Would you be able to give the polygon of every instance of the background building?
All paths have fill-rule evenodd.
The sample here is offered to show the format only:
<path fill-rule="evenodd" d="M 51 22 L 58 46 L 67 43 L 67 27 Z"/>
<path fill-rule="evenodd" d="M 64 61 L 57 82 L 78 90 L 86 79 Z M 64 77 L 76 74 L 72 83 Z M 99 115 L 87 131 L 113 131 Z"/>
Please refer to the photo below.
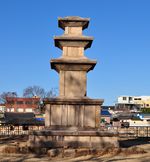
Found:
<path fill-rule="evenodd" d="M 116 104 L 116 108 L 118 109 L 122 109 L 129 110 L 138 111 L 142 109 L 143 108 L 150 108 L 150 96 L 120 96 L 119 98 L 118 96 L 118 100 Z"/>
<path fill-rule="evenodd" d="M 26 112 L 36 112 L 38 110 L 40 102 L 40 98 L 36 97 L 31 98 L 27 98 L 11 97 L 7 97 L 6 100 L 5 106 L 6 112 L 17 112 L 21 113 Z"/>
<path fill-rule="evenodd" d="M 109 109 L 101 109 L 101 122 L 103 122 L 109 124 L 110 124 L 111 115 L 109 111 L 107 110 Z"/>
<path fill-rule="evenodd" d="M 5 104 L 0 104 L 0 113 L 4 113 L 5 111 Z"/>
<path fill-rule="evenodd" d="M 150 108 L 150 96 L 122 96 L 118 97 L 118 104 L 134 104 L 139 105 L 142 109 L 142 107 L 145 108 Z"/>

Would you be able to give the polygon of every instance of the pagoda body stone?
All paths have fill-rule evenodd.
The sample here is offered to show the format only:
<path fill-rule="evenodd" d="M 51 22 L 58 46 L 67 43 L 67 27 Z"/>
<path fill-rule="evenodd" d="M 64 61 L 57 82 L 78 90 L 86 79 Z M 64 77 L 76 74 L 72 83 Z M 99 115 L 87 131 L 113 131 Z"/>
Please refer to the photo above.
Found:
<path fill-rule="evenodd" d="M 109 144 L 116 147 L 118 146 L 117 137 L 117 133 L 105 132 L 100 130 L 100 118 L 101 106 L 103 103 L 103 99 L 92 99 L 87 96 L 87 73 L 92 70 L 93 70 L 97 62 L 94 60 L 88 59 L 84 54 L 84 50 L 91 47 L 93 37 L 85 36 L 81 32 L 88 27 L 89 22 L 89 18 L 73 17 L 67 17 L 63 18 L 59 18 L 58 23 L 59 27 L 63 29 L 65 33 L 61 36 L 54 37 L 55 46 L 62 50 L 62 56 L 59 58 L 53 59 L 52 58 L 50 62 L 52 70 L 53 69 L 58 73 L 59 77 L 59 96 L 55 98 L 46 98 L 44 102 L 46 110 L 45 115 L 45 127 L 47 128 L 42 131 L 32 131 L 29 139 L 30 143 L 30 146 L 37 147 L 47 147 L 51 148 L 58 147 L 84 147 L 103 148 L 103 146 Z M 111 139 L 108 137 L 112 137 Z"/>

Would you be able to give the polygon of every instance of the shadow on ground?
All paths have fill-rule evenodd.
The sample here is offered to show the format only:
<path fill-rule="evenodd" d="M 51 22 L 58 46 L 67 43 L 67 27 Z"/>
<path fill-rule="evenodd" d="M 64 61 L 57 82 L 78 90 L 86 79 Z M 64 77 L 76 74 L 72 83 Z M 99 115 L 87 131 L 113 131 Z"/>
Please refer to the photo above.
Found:
<path fill-rule="evenodd" d="M 16 142 L 26 142 L 28 140 L 28 136 L 26 135 L 20 135 L 22 136 L 19 135 L 17 136 L 5 136 L 7 137 L 4 136 L 0 137 L 0 144 L 10 144 Z"/>
<path fill-rule="evenodd" d="M 142 137 L 138 137 L 140 138 L 128 139 L 122 140 L 124 139 L 119 140 L 120 147 L 122 148 L 126 148 L 135 146 L 139 146 L 145 144 L 150 144 L 150 138 L 144 137 L 146 138 Z"/>

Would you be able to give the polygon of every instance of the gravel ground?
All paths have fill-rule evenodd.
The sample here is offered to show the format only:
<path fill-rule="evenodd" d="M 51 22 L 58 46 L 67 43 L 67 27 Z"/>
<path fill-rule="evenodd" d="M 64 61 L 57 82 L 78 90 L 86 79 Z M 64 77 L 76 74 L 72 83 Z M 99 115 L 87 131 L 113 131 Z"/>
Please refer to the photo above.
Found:
<path fill-rule="evenodd" d="M 144 138 L 146 139 L 122 139 L 120 143 L 122 148 L 127 149 L 125 148 L 130 148 L 135 146 L 144 150 L 147 153 L 130 154 L 120 153 L 116 155 L 112 155 L 111 153 L 106 154 L 102 156 L 91 156 L 93 155 L 84 156 L 73 158 L 53 158 L 53 159 L 45 155 L 46 156 L 40 156 L 32 154 L 0 154 L 0 162 L 45 162 L 49 161 L 54 162 L 149 162 L 150 160 L 150 139 Z M 20 139 L 22 140 L 15 138 L 17 139 L 4 139 L 4 138 L 0 140 L 0 148 L 1 148 L 5 145 L 12 145 L 13 143 L 20 142 L 20 141 L 23 142 L 27 139 L 25 138 Z"/>

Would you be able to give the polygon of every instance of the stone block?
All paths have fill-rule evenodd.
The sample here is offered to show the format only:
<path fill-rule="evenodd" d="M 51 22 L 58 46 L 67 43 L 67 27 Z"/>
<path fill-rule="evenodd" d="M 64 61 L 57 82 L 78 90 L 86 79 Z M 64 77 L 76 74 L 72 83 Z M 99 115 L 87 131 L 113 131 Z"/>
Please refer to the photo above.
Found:
<path fill-rule="evenodd" d="M 75 149 L 64 149 L 63 154 L 64 157 L 75 157 Z"/>
<path fill-rule="evenodd" d="M 118 138 L 119 137 L 108 137 L 106 136 L 100 137 L 96 136 L 98 137 L 91 137 L 91 146 L 94 148 L 99 148 L 100 150 L 100 148 L 115 147 L 119 147 Z"/>
<path fill-rule="evenodd" d="M 74 105 L 68 105 L 68 119 L 67 123 L 68 121 L 68 126 L 75 126 L 76 120 L 75 122 L 75 117 L 76 113 L 75 112 L 76 110 Z"/>
<path fill-rule="evenodd" d="M 59 82 L 59 95 L 61 96 L 65 96 L 65 71 L 61 70 L 60 69 L 59 75 L 60 75 L 59 79 L 60 77 Z"/>
<path fill-rule="evenodd" d="M 51 125 L 61 125 L 61 121 L 62 109 L 61 110 L 60 105 L 52 105 L 51 108 Z"/>
<path fill-rule="evenodd" d="M 0 153 L 9 154 L 16 154 L 21 153 L 19 151 L 19 147 L 17 146 L 13 146 L 3 145 L 5 146 L 1 146 L 0 151 Z"/>
<path fill-rule="evenodd" d="M 84 125 L 84 105 L 80 105 L 79 108 L 79 114 L 78 115 L 79 118 L 78 121 L 79 119 L 78 124 L 79 127 L 83 127 Z"/>
<path fill-rule="evenodd" d="M 65 27 L 65 34 L 78 35 L 82 35 L 82 27 Z"/>
<path fill-rule="evenodd" d="M 73 141 L 77 141 L 78 139 L 78 137 L 76 136 L 64 136 L 64 141 L 68 142 Z"/>
<path fill-rule="evenodd" d="M 62 149 L 51 149 L 47 151 L 47 155 L 50 157 L 52 157 L 61 156 L 62 154 Z"/>
<path fill-rule="evenodd" d="M 64 145 L 69 147 L 74 148 L 78 147 L 78 137 L 76 136 L 64 136 Z"/>
<path fill-rule="evenodd" d="M 19 151 L 22 153 L 28 153 L 29 151 L 29 149 L 27 145 L 27 142 L 20 142 L 22 143 L 18 143 Z"/>
<path fill-rule="evenodd" d="M 67 126 L 68 124 L 68 106 L 66 105 L 61 105 L 62 112 L 61 117 L 61 125 L 63 126 Z"/>
<path fill-rule="evenodd" d="M 90 150 L 86 148 L 79 148 L 81 149 L 77 149 L 76 152 L 76 156 L 85 156 L 90 154 Z"/>
<path fill-rule="evenodd" d="M 91 137 L 89 136 L 78 136 L 78 141 L 80 142 L 84 142 L 82 143 L 88 142 L 89 144 Z"/>
<path fill-rule="evenodd" d="M 96 106 L 86 105 L 84 111 L 84 126 L 87 127 L 93 127 L 94 129 L 95 125 L 95 107 Z"/>
<path fill-rule="evenodd" d="M 101 113 L 101 109 L 100 105 L 98 106 L 99 105 L 95 105 L 95 123 L 96 121 L 95 125 L 97 129 L 98 128 L 100 127 L 100 123 L 101 119 L 100 118 L 101 114 L 99 113 Z"/>
<path fill-rule="evenodd" d="M 84 71 L 65 71 L 65 87 L 64 85 L 65 91 L 65 96 L 70 97 L 81 97 L 86 96 L 86 72 Z"/>
<path fill-rule="evenodd" d="M 50 126 L 51 118 L 51 111 L 50 104 L 46 104 L 48 105 L 45 105 L 45 109 L 46 107 L 45 112 L 45 124 L 46 126 Z"/>
<path fill-rule="evenodd" d="M 63 47 L 63 57 L 66 58 L 66 57 L 69 58 L 67 57 L 71 58 L 82 57 L 84 56 L 84 48 L 82 47 Z"/>

